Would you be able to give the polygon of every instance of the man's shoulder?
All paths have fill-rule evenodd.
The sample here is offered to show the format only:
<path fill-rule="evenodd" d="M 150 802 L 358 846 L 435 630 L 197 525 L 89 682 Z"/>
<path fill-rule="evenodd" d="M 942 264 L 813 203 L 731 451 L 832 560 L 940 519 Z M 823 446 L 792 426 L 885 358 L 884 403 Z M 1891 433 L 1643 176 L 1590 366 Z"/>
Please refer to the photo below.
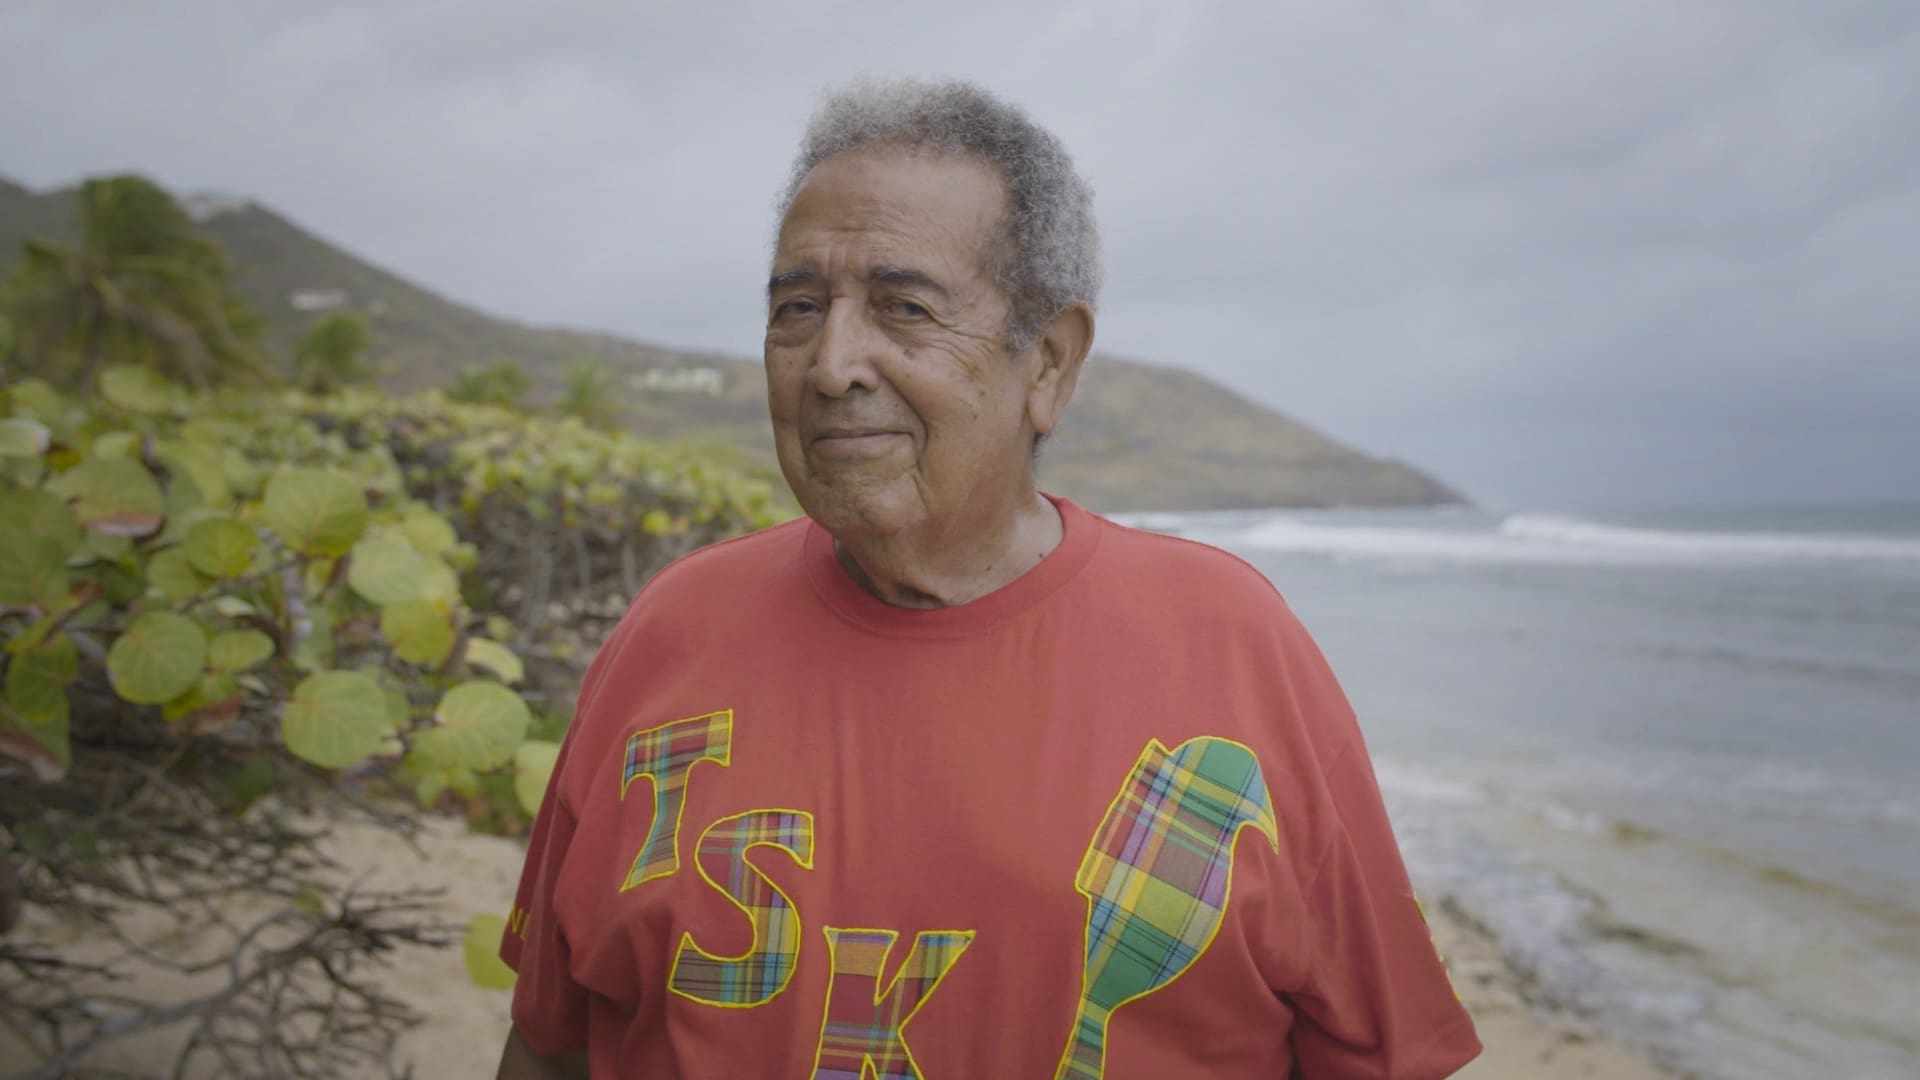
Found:
<path fill-rule="evenodd" d="M 799 558 L 806 533 L 805 517 L 701 547 L 670 562 L 644 583 L 606 643 L 615 647 L 625 640 L 659 631 L 679 640 L 695 636 L 703 628 L 725 634 L 726 613 L 764 602 L 769 590 Z"/>
<path fill-rule="evenodd" d="M 676 559 L 655 573 L 632 600 L 620 620 L 602 641 L 585 679 L 582 702 L 590 701 L 594 687 L 609 673 L 617 670 L 629 676 L 670 669 L 687 658 L 728 639 L 744 619 L 758 617 L 769 591 L 798 557 L 806 535 L 804 518 L 705 546 Z"/>

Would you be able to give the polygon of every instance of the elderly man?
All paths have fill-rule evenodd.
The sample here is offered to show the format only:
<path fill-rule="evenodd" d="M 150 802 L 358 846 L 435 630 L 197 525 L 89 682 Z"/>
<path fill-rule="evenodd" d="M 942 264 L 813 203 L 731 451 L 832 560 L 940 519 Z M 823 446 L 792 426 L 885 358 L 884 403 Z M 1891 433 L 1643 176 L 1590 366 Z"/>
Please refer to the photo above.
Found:
<path fill-rule="evenodd" d="M 537 825 L 502 954 L 520 973 L 500 1076 L 759 1077 L 899 1078 L 1442 1077 L 1474 1056 L 1479 1043 L 1435 953 L 1400 861 L 1355 719 L 1327 666 L 1274 590 L 1258 573 L 1218 550 L 1122 528 L 1035 488 L 1034 449 L 1060 423 L 1092 340 L 1099 270 L 1090 194 L 1058 142 L 1014 109 L 969 86 L 907 83 L 860 87 L 830 99 L 809 129 L 783 205 L 768 291 L 765 361 L 778 460 L 807 518 L 691 554 L 653 578 L 595 659 Z"/>

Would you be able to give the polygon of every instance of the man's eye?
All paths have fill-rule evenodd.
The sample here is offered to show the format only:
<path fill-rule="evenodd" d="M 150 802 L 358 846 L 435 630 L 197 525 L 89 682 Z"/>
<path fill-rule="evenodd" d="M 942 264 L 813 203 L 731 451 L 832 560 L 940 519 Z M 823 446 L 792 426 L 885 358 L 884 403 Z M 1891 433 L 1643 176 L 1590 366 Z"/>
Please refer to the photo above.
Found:
<path fill-rule="evenodd" d="M 812 314 L 818 310 L 817 304 L 808 299 L 793 299 L 781 303 L 775 309 L 774 314 L 775 318 L 803 317 Z"/>
<path fill-rule="evenodd" d="M 909 318 L 917 319 L 929 317 L 931 313 L 923 306 L 908 300 L 893 300 L 888 305 L 894 314 Z"/>

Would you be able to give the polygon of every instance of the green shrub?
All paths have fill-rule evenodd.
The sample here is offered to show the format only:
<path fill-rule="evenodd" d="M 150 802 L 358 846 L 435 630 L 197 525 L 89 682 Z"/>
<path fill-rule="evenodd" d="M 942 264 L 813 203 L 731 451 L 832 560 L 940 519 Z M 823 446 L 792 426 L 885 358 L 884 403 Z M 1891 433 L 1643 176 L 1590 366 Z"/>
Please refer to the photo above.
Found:
<path fill-rule="evenodd" d="M 5 637 L 0 736 L 0 897 L 93 919 L 108 934 L 130 907 L 177 907 L 181 896 L 235 892 L 281 896 L 314 923 L 315 963 L 377 952 L 379 937 L 431 938 L 417 901 L 326 894 L 310 835 L 289 824 L 285 810 L 355 801 L 378 816 L 383 792 L 464 811 L 477 825 L 508 833 L 524 828 L 538 806 L 585 660 L 648 574 L 695 545 L 773 521 L 780 512 L 766 483 L 686 452 L 595 429 L 574 418 L 531 417 L 495 406 L 452 403 L 436 391 L 403 400 L 353 387 L 335 394 L 183 388 L 140 366 L 105 368 L 84 398 L 31 378 L 0 389 L 0 635 Z M 0 983 L 0 1022 L 41 1037 L 48 1054 L 128 1029 L 126 1016 L 87 1017 L 60 976 L 59 958 L 18 952 L 0 935 L 0 963 L 33 975 Z M 362 1001 L 366 1032 L 402 1015 L 392 1003 Z M 354 1040 L 313 1034 L 302 1053 L 347 1053 Z"/>

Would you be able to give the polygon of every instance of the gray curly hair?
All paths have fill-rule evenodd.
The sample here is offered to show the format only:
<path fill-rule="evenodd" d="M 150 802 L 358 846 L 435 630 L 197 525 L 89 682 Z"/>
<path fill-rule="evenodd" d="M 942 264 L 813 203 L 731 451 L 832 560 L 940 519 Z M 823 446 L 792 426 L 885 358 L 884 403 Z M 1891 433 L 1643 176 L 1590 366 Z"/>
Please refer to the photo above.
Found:
<path fill-rule="evenodd" d="M 989 268 L 1010 305 L 1005 337 L 1010 351 L 1023 351 L 1055 316 L 1077 302 L 1094 308 L 1103 277 L 1090 186 L 1077 174 L 1061 141 L 1029 120 L 1024 111 L 965 81 L 863 80 L 829 94 L 810 122 L 777 209 L 777 221 L 783 218 L 810 170 L 841 152 L 880 147 L 928 148 L 966 154 L 996 169 L 1005 180 L 1008 208 Z"/>

